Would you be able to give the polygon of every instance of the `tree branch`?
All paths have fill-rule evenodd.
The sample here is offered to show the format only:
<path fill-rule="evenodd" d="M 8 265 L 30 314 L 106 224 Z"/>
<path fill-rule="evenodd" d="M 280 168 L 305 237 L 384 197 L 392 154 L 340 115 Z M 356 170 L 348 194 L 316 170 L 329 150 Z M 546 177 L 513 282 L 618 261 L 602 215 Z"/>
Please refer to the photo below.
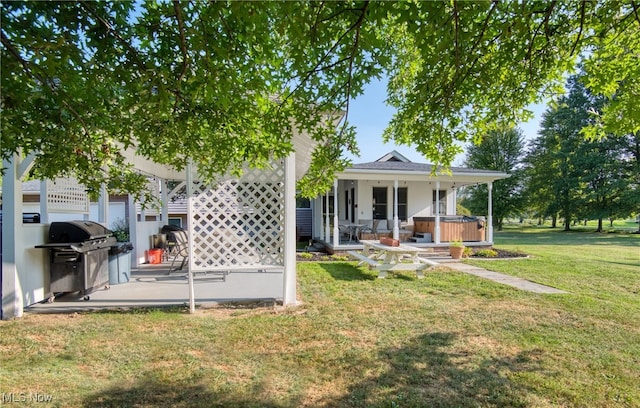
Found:
<path fill-rule="evenodd" d="M 86 1 L 80 1 L 80 3 L 85 10 L 86 10 L 106 29 L 107 33 L 112 35 L 124 45 L 128 51 L 132 54 L 139 66 L 143 68 L 146 72 L 147 68 L 146 65 L 139 55 L 137 50 L 116 31 L 110 23 L 97 13 L 94 9 L 89 6 Z"/>
<path fill-rule="evenodd" d="M 189 65 L 189 61 L 186 40 L 184 21 L 181 10 L 179 0 L 174 0 L 173 3 L 176 18 L 178 22 L 179 33 L 180 39 L 180 48 L 182 55 L 183 59 L 182 63 L 182 67 L 177 83 L 177 87 L 180 88 L 180 83 L 184 77 L 187 71 Z"/>
<path fill-rule="evenodd" d="M 324 70 L 320 68 L 325 60 L 336 50 L 346 36 L 355 29 L 359 32 L 359 28 L 364 20 L 365 15 L 369 5 L 369 1 L 367 0 L 364 4 L 363 8 L 358 10 L 361 10 L 361 14 L 357 21 L 348 28 L 336 41 L 332 46 L 320 59 L 313 68 L 307 71 L 302 79 L 295 89 L 289 93 L 285 99 L 286 100 L 305 84 L 310 78 L 314 73 Z"/>
<path fill-rule="evenodd" d="M 455 55 L 456 73 L 460 67 L 460 56 L 459 29 L 460 25 L 458 9 L 457 8 L 457 4 L 456 0 L 453 0 L 453 7 L 454 29 L 454 41 Z"/>
<path fill-rule="evenodd" d="M 638 13 L 638 9 L 639 7 L 634 0 L 631 0 L 631 4 L 633 8 L 633 13 L 637 22 L 640 23 L 640 17 Z"/>
<path fill-rule="evenodd" d="M 582 36 L 584 22 L 585 14 L 586 1 L 581 2 L 580 19 L 580 25 L 576 40 L 573 45 L 570 55 L 574 55 L 575 51 L 580 40 L 581 34 Z"/>

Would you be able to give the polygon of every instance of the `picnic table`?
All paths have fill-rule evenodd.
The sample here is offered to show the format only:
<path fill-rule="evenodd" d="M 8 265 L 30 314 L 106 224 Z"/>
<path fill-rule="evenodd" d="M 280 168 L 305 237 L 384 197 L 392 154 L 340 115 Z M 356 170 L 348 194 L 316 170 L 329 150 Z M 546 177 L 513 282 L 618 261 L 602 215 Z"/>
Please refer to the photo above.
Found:
<path fill-rule="evenodd" d="M 423 271 L 429 267 L 437 265 L 436 263 L 420 257 L 418 255 L 423 249 L 404 244 L 397 246 L 391 246 L 382 244 L 377 241 L 369 240 L 361 240 L 360 242 L 363 246 L 363 252 L 349 251 L 348 253 L 352 256 L 360 260 L 359 265 L 368 264 L 370 268 L 375 269 L 379 271 L 378 278 L 385 278 L 388 271 L 415 271 L 418 278 L 420 279 L 424 278 Z"/>

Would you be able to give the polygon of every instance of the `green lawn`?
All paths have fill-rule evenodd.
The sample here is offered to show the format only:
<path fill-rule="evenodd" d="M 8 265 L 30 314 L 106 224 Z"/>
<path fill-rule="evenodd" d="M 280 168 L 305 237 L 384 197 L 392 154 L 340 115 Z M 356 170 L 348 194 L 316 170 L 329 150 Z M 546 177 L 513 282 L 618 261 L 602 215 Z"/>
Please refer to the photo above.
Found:
<path fill-rule="evenodd" d="M 537 295 L 442 268 L 428 273 L 422 281 L 407 273 L 378 281 L 375 273 L 347 262 L 299 263 L 299 294 L 305 305 L 285 311 L 266 308 L 213 309 L 188 315 L 181 309 L 63 315 L 29 315 L 20 320 L 0 323 L 0 397 L 25 398 L 25 406 L 82 406 L 101 407 L 148 406 L 185 407 L 197 406 L 316 407 L 470 407 L 481 406 L 506 407 L 623 407 L 640 406 L 640 284 L 640 235 L 581 232 L 568 233 L 533 227 L 496 233 L 497 246 L 531 253 L 531 259 L 512 261 L 473 261 L 479 265 L 564 289 L 569 295 Z M 29 400 L 30 393 L 54 398 L 48 405 Z"/>

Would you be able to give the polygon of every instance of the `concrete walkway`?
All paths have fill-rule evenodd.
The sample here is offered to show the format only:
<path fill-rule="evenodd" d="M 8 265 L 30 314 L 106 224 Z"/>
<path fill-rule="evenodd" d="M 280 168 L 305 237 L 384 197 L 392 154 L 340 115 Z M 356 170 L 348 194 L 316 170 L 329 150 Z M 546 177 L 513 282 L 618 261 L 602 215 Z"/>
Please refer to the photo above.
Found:
<path fill-rule="evenodd" d="M 536 293 L 545 294 L 564 294 L 568 292 L 544 285 L 539 284 L 523 279 L 491 271 L 478 267 L 458 262 L 449 262 L 444 265 L 455 270 L 491 280 L 500 283 L 514 287 L 523 290 Z"/>

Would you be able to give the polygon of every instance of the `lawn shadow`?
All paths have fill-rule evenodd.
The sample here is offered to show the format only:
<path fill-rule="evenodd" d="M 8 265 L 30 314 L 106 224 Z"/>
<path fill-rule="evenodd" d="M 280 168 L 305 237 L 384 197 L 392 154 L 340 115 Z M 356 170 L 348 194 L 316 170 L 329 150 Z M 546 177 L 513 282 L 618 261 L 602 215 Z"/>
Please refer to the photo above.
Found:
<path fill-rule="evenodd" d="M 320 263 L 319 266 L 336 280 L 350 281 L 375 280 L 376 276 L 372 274 L 365 273 L 361 267 L 358 267 L 350 263 L 342 262 L 334 262 L 330 263 Z"/>
<path fill-rule="evenodd" d="M 264 395 L 258 388 L 254 394 L 241 392 L 235 393 L 213 391 L 207 388 L 205 384 L 188 384 L 183 381 L 160 380 L 147 378 L 142 378 L 131 386 L 115 386 L 93 394 L 83 400 L 82 406 L 94 408 L 118 407 L 169 407 L 173 408 L 220 407 L 260 407 L 271 408 L 282 407 L 282 404 L 265 400 Z"/>
<path fill-rule="evenodd" d="M 367 378 L 349 388 L 349 392 L 340 399 L 327 404 L 331 406 L 385 407 L 389 406 L 442 407 L 488 406 L 499 407 L 524 407 L 530 403 L 527 398 L 529 391 L 524 386 L 511 382 L 504 373 L 511 372 L 528 372 L 537 370 L 537 352 L 523 352 L 507 357 L 486 356 L 480 357 L 478 352 L 451 350 L 457 335 L 452 333 L 442 333 L 436 332 L 420 336 L 407 343 L 404 347 L 387 349 L 380 352 L 377 359 L 387 368 L 381 375 Z"/>

